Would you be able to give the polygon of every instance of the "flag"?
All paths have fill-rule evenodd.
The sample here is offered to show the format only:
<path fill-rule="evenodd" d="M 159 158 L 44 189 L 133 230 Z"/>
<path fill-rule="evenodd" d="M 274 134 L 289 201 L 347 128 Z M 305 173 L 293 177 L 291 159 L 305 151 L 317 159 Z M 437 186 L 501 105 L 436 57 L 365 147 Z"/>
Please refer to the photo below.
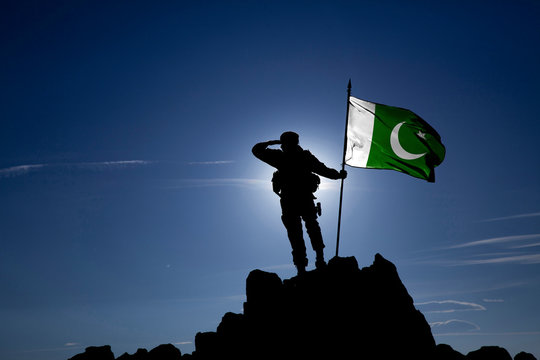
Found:
<path fill-rule="evenodd" d="M 345 164 L 355 167 L 367 168 L 388 169 L 399 171 L 434 183 L 434 168 L 443 161 L 445 154 L 445 148 L 438 133 L 426 122 L 410 110 L 369 102 L 350 96 L 347 131 L 347 140 L 345 158 Z"/>

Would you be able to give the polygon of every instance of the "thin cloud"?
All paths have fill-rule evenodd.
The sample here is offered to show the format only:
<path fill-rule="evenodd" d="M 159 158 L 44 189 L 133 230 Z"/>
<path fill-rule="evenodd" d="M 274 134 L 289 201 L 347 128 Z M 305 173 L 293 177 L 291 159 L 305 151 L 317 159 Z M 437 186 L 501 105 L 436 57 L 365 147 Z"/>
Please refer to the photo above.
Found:
<path fill-rule="evenodd" d="M 179 342 L 176 342 L 173 344 L 178 345 L 185 345 L 192 344 L 192 342 L 190 341 L 183 341 Z"/>
<path fill-rule="evenodd" d="M 490 258 L 488 259 L 456 260 L 452 265 L 455 266 L 474 265 L 495 264 L 507 264 L 511 263 L 518 264 L 540 264 L 540 254 L 529 254 L 527 255 L 507 256 Z"/>
<path fill-rule="evenodd" d="M 217 161 L 204 161 L 192 162 L 188 162 L 189 165 L 217 165 L 230 164 L 236 162 L 233 160 L 219 160 Z"/>
<path fill-rule="evenodd" d="M 82 349 L 85 347 L 84 346 L 78 343 L 67 343 L 62 347 L 46 348 L 22 350 L 20 353 L 31 353 L 50 352 L 55 352 L 72 351 L 75 349 Z"/>
<path fill-rule="evenodd" d="M 26 165 L 21 165 L 0 169 L 0 178 L 20 176 L 47 166 L 47 164 L 28 164 Z"/>
<path fill-rule="evenodd" d="M 505 301 L 502 299 L 483 299 L 484 302 L 491 303 L 501 303 Z"/>
<path fill-rule="evenodd" d="M 19 165 L 6 168 L 0 169 L 0 178 L 14 177 L 49 168 L 77 168 L 98 170 L 102 169 L 145 165 L 153 163 L 152 161 L 140 160 L 122 160 L 118 161 L 87 162 L 69 163 L 55 163 L 29 164 Z"/>
<path fill-rule="evenodd" d="M 485 245 L 489 245 L 499 243 L 504 243 L 508 242 L 528 240 L 540 238 L 540 234 L 536 234 L 516 235 L 511 236 L 499 237 L 490 238 L 471 242 L 466 243 L 452 246 L 445 249 L 453 249 L 469 247 Z"/>
<path fill-rule="evenodd" d="M 293 269 L 295 268 L 293 264 L 281 264 L 279 265 L 275 265 L 264 267 L 261 268 L 261 270 L 269 271 L 280 270 L 286 270 Z"/>
<path fill-rule="evenodd" d="M 201 187 L 224 187 L 228 186 L 239 187 L 264 187 L 270 189 L 272 183 L 267 179 L 239 178 L 194 178 L 192 179 L 181 179 L 175 180 L 173 184 L 165 186 L 162 188 L 169 189 L 200 188 Z M 329 182 L 322 182 L 318 191 L 323 191 L 333 189 L 337 189 L 337 185 Z"/>
<path fill-rule="evenodd" d="M 415 305 L 424 308 L 421 312 L 428 313 L 451 313 L 461 311 L 484 311 L 487 309 L 485 307 L 479 304 L 468 302 L 453 300 L 444 300 L 440 301 L 431 301 L 419 303 L 415 303 Z"/>
<path fill-rule="evenodd" d="M 516 249 L 527 248 L 540 246 L 540 243 L 531 243 L 533 244 L 528 244 L 516 246 L 511 247 L 512 249 Z"/>
<path fill-rule="evenodd" d="M 507 220 L 524 218 L 533 217 L 540 217 L 540 212 L 537 212 L 533 213 L 529 213 L 513 215 L 503 217 L 499 217 L 481 220 L 477 221 L 480 222 L 490 222 Z"/>
<path fill-rule="evenodd" d="M 79 163 L 67 164 L 65 165 L 72 165 L 85 167 L 90 166 L 88 167 L 95 166 L 115 166 L 136 165 L 144 165 L 152 163 L 151 161 L 141 160 L 123 160 L 119 161 L 115 161 L 93 162 L 83 162 Z"/>
<path fill-rule="evenodd" d="M 503 282 L 489 286 L 483 287 L 475 287 L 471 289 L 452 290 L 448 289 L 443 291 L 435 292 L 423 295 L 422 298 L 430 298 L 456 296 L 462 296 L 470 294 L 484 294 L 484 293 L 517 288 L 528 286 L 529 282 L 521 280 L 519 281 L 507 282 Z M 438 266 L 443 264 L 437 263 Z M 446 262 L 444 265 L 448 265 Z"/>
<path fill-rule="evenodd" d="M 174 185 L 167 186 L 164 188 L 171 189 L 193 188 L 200 187 L 209 187 L 232 186 L 242 187 L 251 186 L 268 186 L 268 181 L 266 180 L 246 178 L 218 178 L 202 179 L 178 179 Z"/>
<path fill-rule="evenodd" d="M 456 332 L 446 333 L 432 334 L 435 336 L 461 336 L 465 335 L 486 336 L 512 336 L 535 335 L 540 335 L 540 331 L 525 331 L 523 332 L 503 332 L 497 333 L 489 332 Z"/>
<path fill-rule="evenodd" d="M 467 331 L 465 332 L 475 331 L 479 331 L 480 327 L 476 324 L 472 322 L 464 320 L 458 319 L 451 319 L 446 321 L 436 322 L 429 323 L 430 327 L 436 332 L 441 331 L 446 331 L 451 333 L 460 332 Z M 444 335 L 442 334 L 433 334 L 436 335 Z"/>

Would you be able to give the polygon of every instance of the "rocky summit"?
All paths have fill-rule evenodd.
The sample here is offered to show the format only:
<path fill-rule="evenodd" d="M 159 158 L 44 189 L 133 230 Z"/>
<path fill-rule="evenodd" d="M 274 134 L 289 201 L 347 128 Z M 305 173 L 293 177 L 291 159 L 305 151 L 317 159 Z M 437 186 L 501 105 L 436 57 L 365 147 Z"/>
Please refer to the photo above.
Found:
<path fill-rule="evenodd" d="M 197 333 L 195 340 L 196 350 L 193 354 L 194 358 L 209 359 L 221 356 L 235 358 L 279 359 L 288 356 L 299 358 L 387 359 L 394 358 L 428 359 L 435 352 L 435 342 L 424 316 L 414 307 L 412 299 L 403 285 L 393 264 L 377 254 L 372 266 L 360 270 L 355 257 L 333 258 L 325 269 L 308 272 L 302 276 L 283 281 L 275 274 L 257 270 L 252 271 L 247 278 L 246 291 L 247 301 L 244 305 L 244 314 L 226 313 L 215 333 Z"/>
<path fill-rule="evenodd" d="M 258 270 L 251 271 L 246 281 L 246 300 L 242 315 L 230 312 L 225 314 L 215 332 L 198 332 L 195 337 L 195 352 L 181 356 L 180 351 L 170 344 L 161 346 L 151 351 L 140 349 L 133 355 L 125 354 L 116 359 L 161 360 L 192 358 L 196 360 L 219 359 L 281 359 L 286 358 L 309 359 L 348 359 L 483 360 L 512 360 L 506 349 L 495 347 L 485 347 L 464 355 L 443 344 L 436 345 L 430 327 L 422 313 L 414 307 L 413 300 L 402 283 L 394 264 L 377 254 L 371 266 L 360 269 L 354 257 L 333 257 L 325 267 L 282 281 L 277 274 Z M 88 348 L 86 352 L 75 356 L 71 360 L 115 359 L 109 346 Z M 522 353 L 516 355 L 515 360 L 536 360 L 532 354 Z"/>

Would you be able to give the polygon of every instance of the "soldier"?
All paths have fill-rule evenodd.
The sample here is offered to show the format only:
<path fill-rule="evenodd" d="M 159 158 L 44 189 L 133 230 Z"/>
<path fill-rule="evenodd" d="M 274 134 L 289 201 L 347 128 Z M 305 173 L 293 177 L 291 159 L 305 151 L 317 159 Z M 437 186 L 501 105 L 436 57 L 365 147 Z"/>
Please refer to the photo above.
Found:
<path fill-rule="evenodd" d="M 323 251 L 324 245 L 320 228 L 317 219 L 318 208 L 320 216 L 320 208 L 315 207 L 313 194 L 317 189 L 321 179 L 316 174 L 332 179 L 345 179 L 348 173 L 344 170 L 338 171 L 327 167 L 307 150 L 303 150 L 299 145 L 299 134 L 290 131 L 282 133 L 279 140 L 273 140 L 256 144 L 251 150 L 257 158 L 278 169 L 272 179 L 273 189 L 280 197 L 282 212 L 282 221 L 285 226 L 292 249 L 293 261 L 300 275 L 304 273 L 308 262 L 303 235 L 301 219 L 304 220 L 306 230 L 310 238 L 312 247 L 316 254 L 316 268 L 320 269 L 326 265 Z M 269 145 L 281 145 L 281 150 L 275 149 L 268 149 Z"/>

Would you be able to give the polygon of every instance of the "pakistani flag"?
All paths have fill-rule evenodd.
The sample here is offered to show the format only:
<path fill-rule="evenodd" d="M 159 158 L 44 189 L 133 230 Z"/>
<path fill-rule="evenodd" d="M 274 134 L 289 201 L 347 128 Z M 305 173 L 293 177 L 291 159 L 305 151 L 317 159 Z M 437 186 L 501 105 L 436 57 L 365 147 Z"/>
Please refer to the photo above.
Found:
<path fill-rule="evenodd" d="M 438 133 L 428 124 L 417 115 L 406 109 L 377 104 L 358 99 L 351 96 L 349 100 L 349 106 L 345 163 L 354 167 L 388 169 L 396 170 L 434 183 L 434 167 L 438 166 L 443 160 L 445 155 L 445 148 Z"/>

